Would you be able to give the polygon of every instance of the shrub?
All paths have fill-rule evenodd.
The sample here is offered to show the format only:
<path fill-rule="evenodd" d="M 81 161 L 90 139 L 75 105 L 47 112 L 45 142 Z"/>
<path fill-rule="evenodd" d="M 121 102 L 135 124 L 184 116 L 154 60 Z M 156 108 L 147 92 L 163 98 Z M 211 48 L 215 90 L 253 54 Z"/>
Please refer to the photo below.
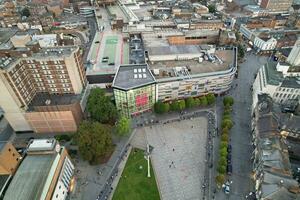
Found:
<path fill-rule="evenodd" d="M 206 96 L 208 104 L 209 105 L 213 104 L 213 102 L 214 104 L 216 99 L 214 95 L 214 94 L 211 93 Z"/>
<path fill-rule="evenodd" d="M 193 108 L 195 106 L 195 102 L 193 98 L 191 97 L 187 97 L 189 98 L 185 99 L 185 102 L 186 108 Z"/>
<path fill-rule="evenodd" d="M 227 142 L 229 138 L 230 137 L 226 134 L 222 134 L 221 139 L 221 141 L 226 141 Z"/>
<path fill-rule="evenodd" d="M 228 153 L 227 151 L 227 147 L 225 147 L 219 150 L 221 151 L 219 152 L 221 156 L 225 156 L 226 157 Z"/>
<path fill-rule="evenodd" d="M 226 166 L 224 165 L 220 165 L 219 167 L 218 165 L 217 171 L 221 174 L 225 174 L 226 170 Z"/>
<path fill-rule="evenodd" d="M 231 129 L 233 126 L 233 122 L 231 120 L 227 119 L 225 119 L 224 121 L 223 119 L 221 126 L 223 127 L 221 128 L 226 128 Z"/>
<path fill-rule="evenodd" d="M 201 103 L 199 98 L 195 98 L 194 100 L 194 104 L 196 107 L 200 105 Z"/>
<path fill-rule="evenodd" d="M 227 105 L 232 106 L 234 104 L 234 100 L 233 97 L 229 96 L 225 96 L 227 97 L 224 97 L 223 101 L 223 105 L 225 106 L 229 106 Z"/>
<path fill-rule="evenodd" d="M 218 186 L 221 186 L 225 181 L 225 175 L 221 174 L 220 173 L 217 177 L 216 175 L 216 182 Z"/>

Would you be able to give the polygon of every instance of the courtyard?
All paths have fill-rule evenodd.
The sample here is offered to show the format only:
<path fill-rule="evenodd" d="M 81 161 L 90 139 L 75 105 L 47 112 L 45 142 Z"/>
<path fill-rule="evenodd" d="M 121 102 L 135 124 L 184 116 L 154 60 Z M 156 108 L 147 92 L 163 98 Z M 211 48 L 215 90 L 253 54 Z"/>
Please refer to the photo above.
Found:
<path fill-rule="evenodd" d="M 205 160 L 207 132 L 207 121 L 205 117 L 200 117 L 187 120 L 183 120 L 174 122 L 160 124 L 153 126 L 138 128 L 136 133 L 136 137 L 144 138 L 149 144 L 154 147 L 151 155 L 151 159 L 162 200 L 187 199 L 200 199 L 203 195 L 202 184 L 204 180 L 206 165 Z M 139 136 L 144 135 L 144 137 Z"/>

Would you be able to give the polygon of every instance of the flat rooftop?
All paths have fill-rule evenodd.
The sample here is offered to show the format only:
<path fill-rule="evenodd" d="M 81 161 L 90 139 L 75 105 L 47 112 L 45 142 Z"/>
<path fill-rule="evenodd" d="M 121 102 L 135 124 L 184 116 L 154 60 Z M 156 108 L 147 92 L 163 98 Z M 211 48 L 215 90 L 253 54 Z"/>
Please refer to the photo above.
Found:
<path fill-rule="evenodd" d="M 58 154 L 46 154 L 42 155 L 27 155 L 21 164 L 11 182 L 4 196 L 4 200 L 31 200 L 40 199 L 43 192 L 44 187 L 52 165 L 54 163 L 55 159 Z"/>
<path fill-rule="evenodd" d="M 175 71 L 180 71 L 186 69 L 185 71 L 191 75 L 214 72 L 223 71 L 230 69 L 231 65 L 234 61 L 233 59 L 234 57 L 233 53 L 234 54 L 233 50 L 216 50 L 215 54 L 213 54 L 218 56 L 222 62 L 214 62 L 203 60 L 204 61 L 200 62 L 197 60 L 188 60 L 166 61 L 160 61 L 149 64 L 150 68 L 154 73 L 153 73 L 156 79 L 158 79 L 170 77 L 176 77 Z"/>
<path fill-rule="evenodd" d="M 46 151 L 53 150 L 56 144 L 56 140 L 54 139 L 35 139 L 33 140 L 32 140 L 28 147 L 28 151 L 42 151 L 42 150 Z"/>
<path fill-rule="evenodd" d="M 15 35 L 17 31 L 16 29 L 6 28 L 0 28 L 0 45 L 5 43 L 8 42 L 11 37 Z"/>
<path fill-rule="evenodd" d="M 113 87 L 126 90 L 137 88 L 144 85 L 150 84 L 155 82 L 155 78 L 152 75 L 149 69 L 147 64 L 139 64 L 137 65 L 121 65 L 116 75 L 115 76 L 113 83 Z"/>
<path fill-rule="evenodd" d="M 60 95 L 56 95 L 45 93 L 37 93 L 36 95 L 31 102 L 29 106 L 29 110 L 34 110 L 34 107 L 37 106 L 48 106 L 65 105 L 69 105 L 78 102 L 80 99 L 80 95 L 68 94 Z"/>
<path fill-rule="evenodd" d="M 114 74 L 117 70 L 119 65 L 124 64 L 129 64 L 129 47 L 128 43 L 123 40 L 123 35 L 118 33 L 114 33 L 107 31 L 109 32 L 97 32 L 92 43 L 88 56 L 89 65 L 87 69 L 87 75 L 111 74 Z M 107 57 L 107 61 L 104 62 L 103 58 Z"/>

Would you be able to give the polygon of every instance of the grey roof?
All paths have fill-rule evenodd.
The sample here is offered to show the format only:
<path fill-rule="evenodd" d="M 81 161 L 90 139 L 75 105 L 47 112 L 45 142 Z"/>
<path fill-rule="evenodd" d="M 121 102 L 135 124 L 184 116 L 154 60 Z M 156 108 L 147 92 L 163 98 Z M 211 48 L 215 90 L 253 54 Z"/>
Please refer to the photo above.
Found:
<path fill-rule="evenodd" d="M 197 45 L 171 45 L 167 46 L 163 46 L 147 47 L 147 48 L 149 55 L 162 55 L 179 54 L 193 54 L 200 53 L 202 52 L 201 48 Z"/>
<path fill-rule="evenodd" d="M 298 80 L 298 79 L 294 77 L 292 77 L 284 79 L 281 85 L 281 87 L 295 88 L 296 89 L 300 88 L 300 80 Z"/>
<path fill-rule="evenodd" d="M 40 198 L 49 173 L 53 162 L 55 159 L 57 154 L 45 154 L 41 155 L 28 155 L 21 164 L 11 182 L 4 196 L 4 200 L 39 200 Z"/>
<path fill-rule="evenodd" d="M 266 72 L 266 78 L 268 83 L 272 85 L 279 85 L 282 81 L 284 79 L 282 73 L 277 71 L 276 68 L 276 66 L 277 62 L 273 62 L 271 61 L 269 62 L 265 65 L 264 65 Z"/>
<path fill-rule="evenodd" d="M 80 101 L 80 95 L 71 94 L 57 95 L 51 95 L 47 93 L 37 93 L 31 102 L 29 106 L 29 110 L 30 110 L 36 106 L 51 106 L 64 105 L 68 105 L 73 104 L 79 101 Z"/>
<path fill-rule="evenodd" d="M 127 90 L 135 88 L 153 83 L 155 83 L 155 79 L 152 74 L 147 64 L 140 64 L 136 65 L 121 65 L 118 70 L 115 76 L 113 83 L 113 87 L 125 90 Z"/>

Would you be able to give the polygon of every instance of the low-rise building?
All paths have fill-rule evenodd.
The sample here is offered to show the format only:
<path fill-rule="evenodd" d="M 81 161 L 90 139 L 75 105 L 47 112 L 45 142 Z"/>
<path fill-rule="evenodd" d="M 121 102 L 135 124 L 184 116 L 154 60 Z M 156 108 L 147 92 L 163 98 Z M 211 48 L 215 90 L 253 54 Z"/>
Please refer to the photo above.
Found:
<path fill-rule="evenodd" d="M 282 200 L 280 199 L 290 200 L 299 199 L 300 190 L 298 182 L 293 177 L 289 156 L 288 147 L 286 143 L 285 138 L 281 135 L 279 119 L 273 111 L 272 99 L 265 95 L 258 95 L 258 102 L 255 108 L 255 117 L 253 121 L 253 144 L 255 148 L 253 152 L 253 177 L 255 181 L 255 190 L 257 199 L 262 200 L 266 200 L 270 199 L 275 200 Z"/>
<path fill-rule="evenodd" d="M 75 181 L 74 176 L 74 166 L 65 148 L 60 146 L 58 142 L 54 139 L 36 139 L 31 141 L 27 149 L 27 154 L 15 174 L 4 196 L 4 200 L 29 200 L 36 199 L 51 200 L 57 199 L 64 200 L 73 189 Z"/>

